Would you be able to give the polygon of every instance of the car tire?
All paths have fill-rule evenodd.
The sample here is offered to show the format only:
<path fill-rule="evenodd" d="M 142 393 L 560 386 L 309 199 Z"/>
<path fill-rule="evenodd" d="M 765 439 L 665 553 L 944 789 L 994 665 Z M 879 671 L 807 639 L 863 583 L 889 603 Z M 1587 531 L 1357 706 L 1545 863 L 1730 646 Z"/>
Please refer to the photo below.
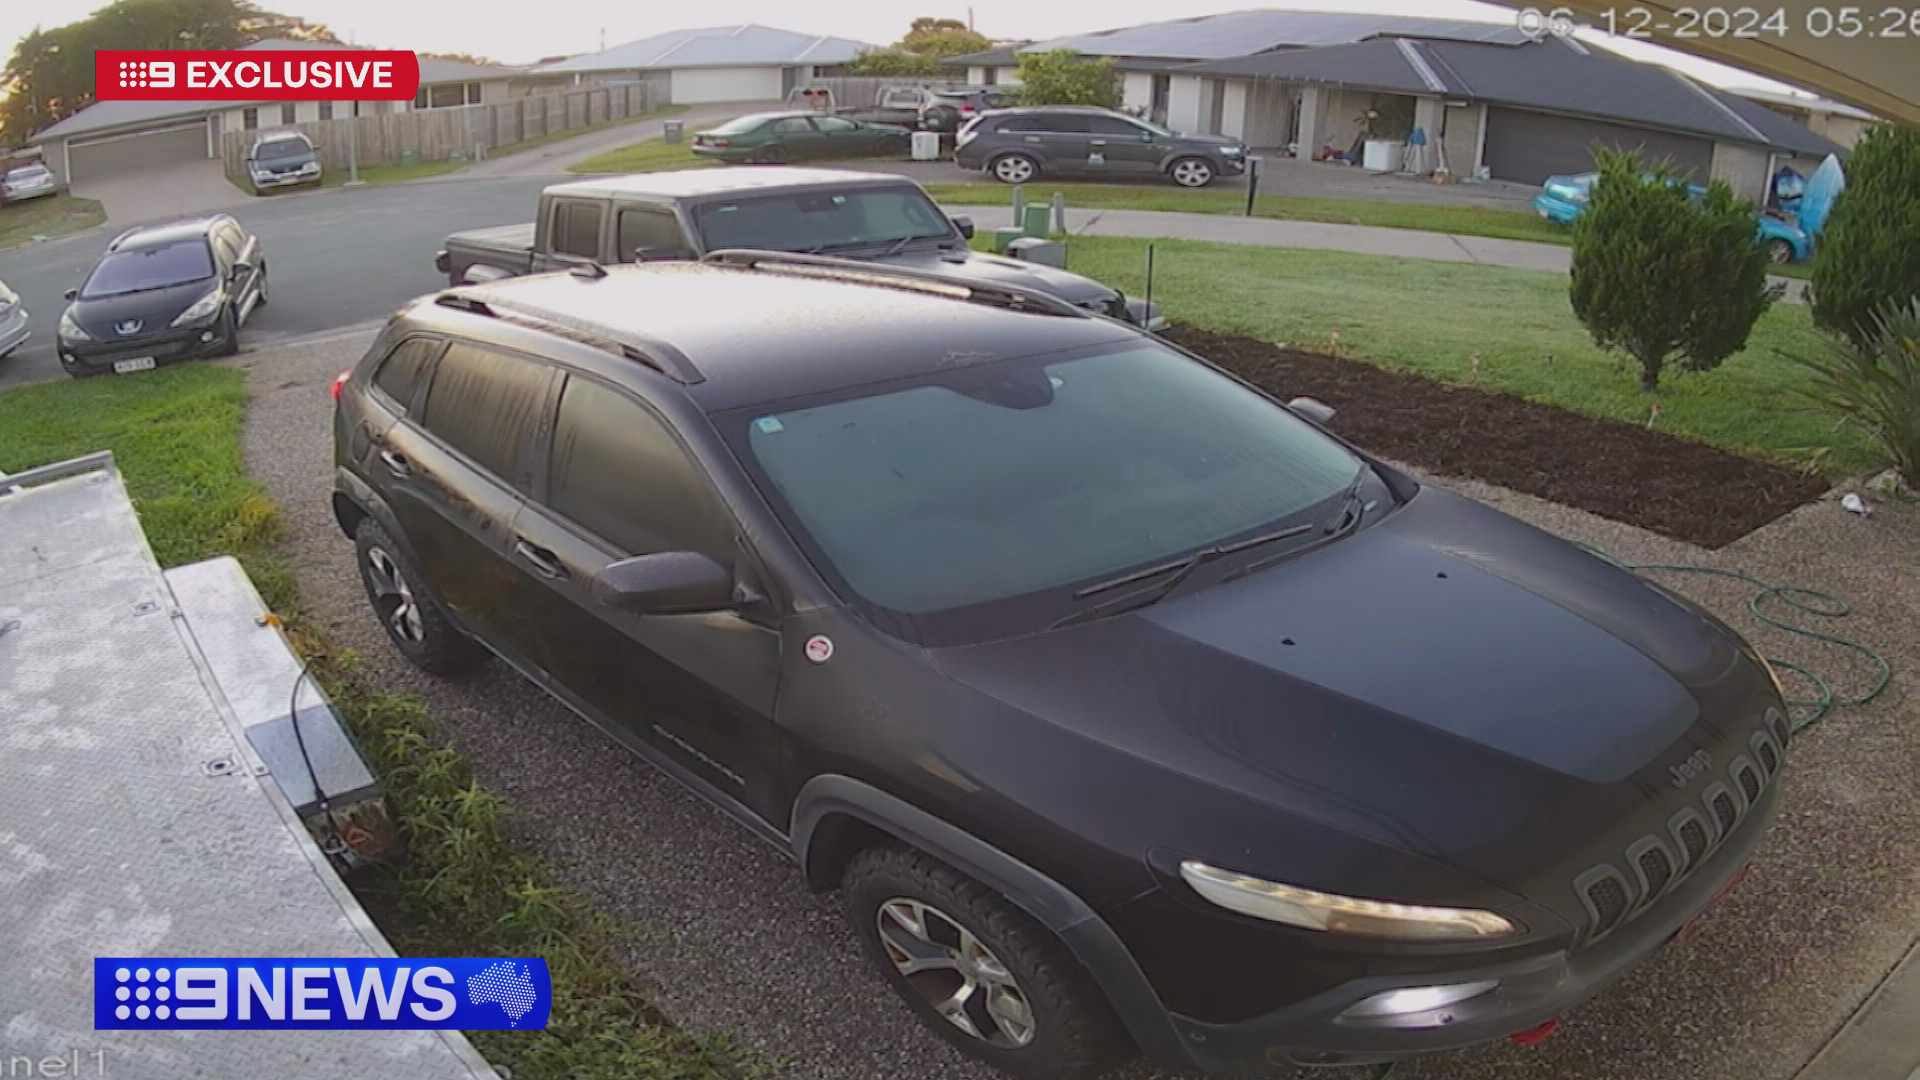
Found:
<path fill-rule="evenodd" d="M 754 161 L 763 164 L 785 164 L 789 156 L 786 146 L 779 144 L 773 144 L 760 148 L 753 156 Z"/>
<path fill-rule="evenodd" d="M 419 669 L 438 676 L 454 677 L 476 670 L 489 659 L 489 652 L 458 629 L 420 585 L 422 578 L 377 520 L 368 516 L 355 530 L 356 560 L 370 606 L 396 649 Z"/>
<path fill-rule="evenodd" d="M 1781 265 L 1793 263 L 1796 252 L 1791 242 L 1783 238 L 1773 238 L 1767 245 L 1767 254 L 1770 264 Z"/>
<path fill-rule="evenodd" d="M 1168 167 L 1168 174 L 1178 186 L 1190 188 L 1201 188 L 1211 184 L 1218 172 L 1210 161 L 1199 157 L 1187 157 L 1175 160 Z"/>
<path fill-rule="evenodd" d="M 1033 158 L 1024 154 L 1013 153 L 1003 155 L 992 160 L 989 164 L 987 170 L 994 178 L 1004 183 L 1016 185 L 1029 182 L 1038 177 L 1040 173 L 1039 163 Z"/>
<path fill-rule="evenodd" d="M 259 283 L 255 305 L 256 309 L 267 306 L 269 286 L 268 269 L 267 265 L 263 262 L 260 268 Z"/>
<path fill-rule="evenodd" d="M 894 158 L 907 155 L 911 149 L 911 143 L 909 137 L 895 136 L 889 136 L 879 141 L 876 147 L 877 156 Z"/>
<path fill-rule="evenodd" d="M 1105 996 L 1059 939 L 999 894 L 922 852 L 892 845 L 864 850 L 852 860 L 841 882 L 848 915 L 868 957 L 924 1024 L 966 1053 L 1022 1080 L 1093 1080 L 1132 1057 L 1132 1046 Z M 905 957 L 952 959 L 967 966 L 926 968 L 909 977 L 899 969 Z"/>

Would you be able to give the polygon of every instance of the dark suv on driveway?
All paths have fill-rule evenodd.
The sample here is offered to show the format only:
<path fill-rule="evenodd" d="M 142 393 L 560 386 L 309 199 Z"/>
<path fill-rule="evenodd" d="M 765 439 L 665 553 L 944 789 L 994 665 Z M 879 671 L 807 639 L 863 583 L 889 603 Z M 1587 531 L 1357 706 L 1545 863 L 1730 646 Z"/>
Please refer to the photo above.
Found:
<path fill-rule="evenodd" d="M 1153 122 L 1108 109 L 1073 106 L 1048 106 L 992 110 L 977 117 L 957 133 L 954 161 L 963 168 L 983 171 L 1008 184 L 1023 184 L 1043 174 L 1094 177 L 1135 178 L 1163 176 L 1184 187 L 1201 188 L 1220 177 L 1244 173 L 1248 148 L 1242 141 L 1223 136 L 1179 134 Z"/>
<path fill-rule="evenodd" d="M 592 267 L 451 289 L 398 311 L 359 365 L 336 380 L 334 515 L 355 546 L 371 609 L 400 651 L 429 672 L 454 675 L 495 655 L 796 860 L 813 889 L 839 889 L 867 956 L 929 1027 L 974 1055 L 1023 1078 L 1090 1078 L 1138 1051 L 1170 1067 L 1241 1074 L 1390 1060 L 1528 1032 L 1589 998 L 1660 948 L 1736 881 L 1774 813 L 1789 732 L 1773 673 L 1736 634 L 1699 608 L 1548 534 L 1403 474 L 1321 429 L 1325 405 L 1281 402 L 1138 328 L 1032 291 L 818 256 L 723 250 L 701 262 Z"/>
<path fill-rule="evenodd" d="M 78 288 L 66 290 L 68 305 L 57 323 L 57 351 L 64 370 L 73 377 L 138 371 L 196 357 L 230 355 L 238 351 L 240 327 L 267 298 L 267 263 L 257 238 L 247 233 L 232 217 L 225 214 L 130 229 L 115 239 Z"/>

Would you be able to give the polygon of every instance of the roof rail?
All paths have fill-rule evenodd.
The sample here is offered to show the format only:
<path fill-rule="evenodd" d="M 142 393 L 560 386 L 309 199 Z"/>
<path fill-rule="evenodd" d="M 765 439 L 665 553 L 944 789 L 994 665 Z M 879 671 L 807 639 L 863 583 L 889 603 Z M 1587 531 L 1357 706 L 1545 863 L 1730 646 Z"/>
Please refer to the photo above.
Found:
<path fill-rule="evenodd" d="M 684 352 L 665 342 L 639 334 L 594 323 L 540 305 L 527 303 L 517 296 L 481 286 L 468 286 L 441 293 L 434 298 L 437 305 L 474 314 L 513 322 L 564 337 L 643 364 L 683 384 L 704 382 L 704 376 Z"/>
<path fill-rule="evenodd" d="M 824 277 L 909 289 L 1010 309 L 1090 319 L 1096 314 L 1073 305 L 1053 294 L 1006 284 L 986 282 L 928 271 L 828 256 L 754 249 L 723 249 L 707 253 L 702 262 L 743 269 L 782 272 L 803 276 Z"/>

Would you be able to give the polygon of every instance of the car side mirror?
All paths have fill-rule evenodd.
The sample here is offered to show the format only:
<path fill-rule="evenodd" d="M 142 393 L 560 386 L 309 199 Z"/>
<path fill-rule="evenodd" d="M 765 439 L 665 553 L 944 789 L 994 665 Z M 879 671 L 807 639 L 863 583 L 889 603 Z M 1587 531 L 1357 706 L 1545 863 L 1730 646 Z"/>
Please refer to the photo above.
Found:
<path fill-rule="evenodd" d="M 684 248 L 664 246 L 638 247 L 633 254 L 636 262 L 681 260 L 691 258 L 691 253 Z"/>
<path fill-rule="evenodd" d="M 708 556 L 693 552 L 673 551 L 632 557 L 609 564 L 593 580 L 591 590 L 594 601 L 604 607 L 634 614 L 664 615 L 705 613 L 730 609 L 737 605 L 734 578 L 730 571 Z"/>
<path fill-rule="evenodd" d="M 1287 402 L 1287 408 L 1299 416 L 1318 426 L 1324 427 L 1328 425 L 1336 413 L 1335 409 L 1321 401 L 1310 397 L 1297 397 Z"/>
<path fill-rule="evenodd" d="M 971 239 L 975 236 L 976 228 L 970 216 L 960 215 L 950 218 L 953 224 L 963 238 Z"/>
<path fill-rule="evenodd" d="M 64 291 L 63 296 L 65 300 L 70 301 L 77 299 L 79 290 L 76 288 L 69 288 Z"/>

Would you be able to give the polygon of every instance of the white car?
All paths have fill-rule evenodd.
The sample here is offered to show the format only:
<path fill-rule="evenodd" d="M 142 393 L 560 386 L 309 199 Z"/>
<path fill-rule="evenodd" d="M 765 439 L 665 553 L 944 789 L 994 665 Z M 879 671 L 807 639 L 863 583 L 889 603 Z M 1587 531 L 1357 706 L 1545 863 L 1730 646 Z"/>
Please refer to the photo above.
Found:
<path fill-rule="evenodd" d="M 0 358 L 6 357 L 27 340 L 30 335 L 27 315 L 20 297 L 0 280 Z"/>
<path fill-rule="evenodd" d="M 60 183 L 56 175 L 44 163 L 34 162 L 8 168 L 0 178 L 0 202 L 12 203 L 55 194 L 60 190 Z"/>

